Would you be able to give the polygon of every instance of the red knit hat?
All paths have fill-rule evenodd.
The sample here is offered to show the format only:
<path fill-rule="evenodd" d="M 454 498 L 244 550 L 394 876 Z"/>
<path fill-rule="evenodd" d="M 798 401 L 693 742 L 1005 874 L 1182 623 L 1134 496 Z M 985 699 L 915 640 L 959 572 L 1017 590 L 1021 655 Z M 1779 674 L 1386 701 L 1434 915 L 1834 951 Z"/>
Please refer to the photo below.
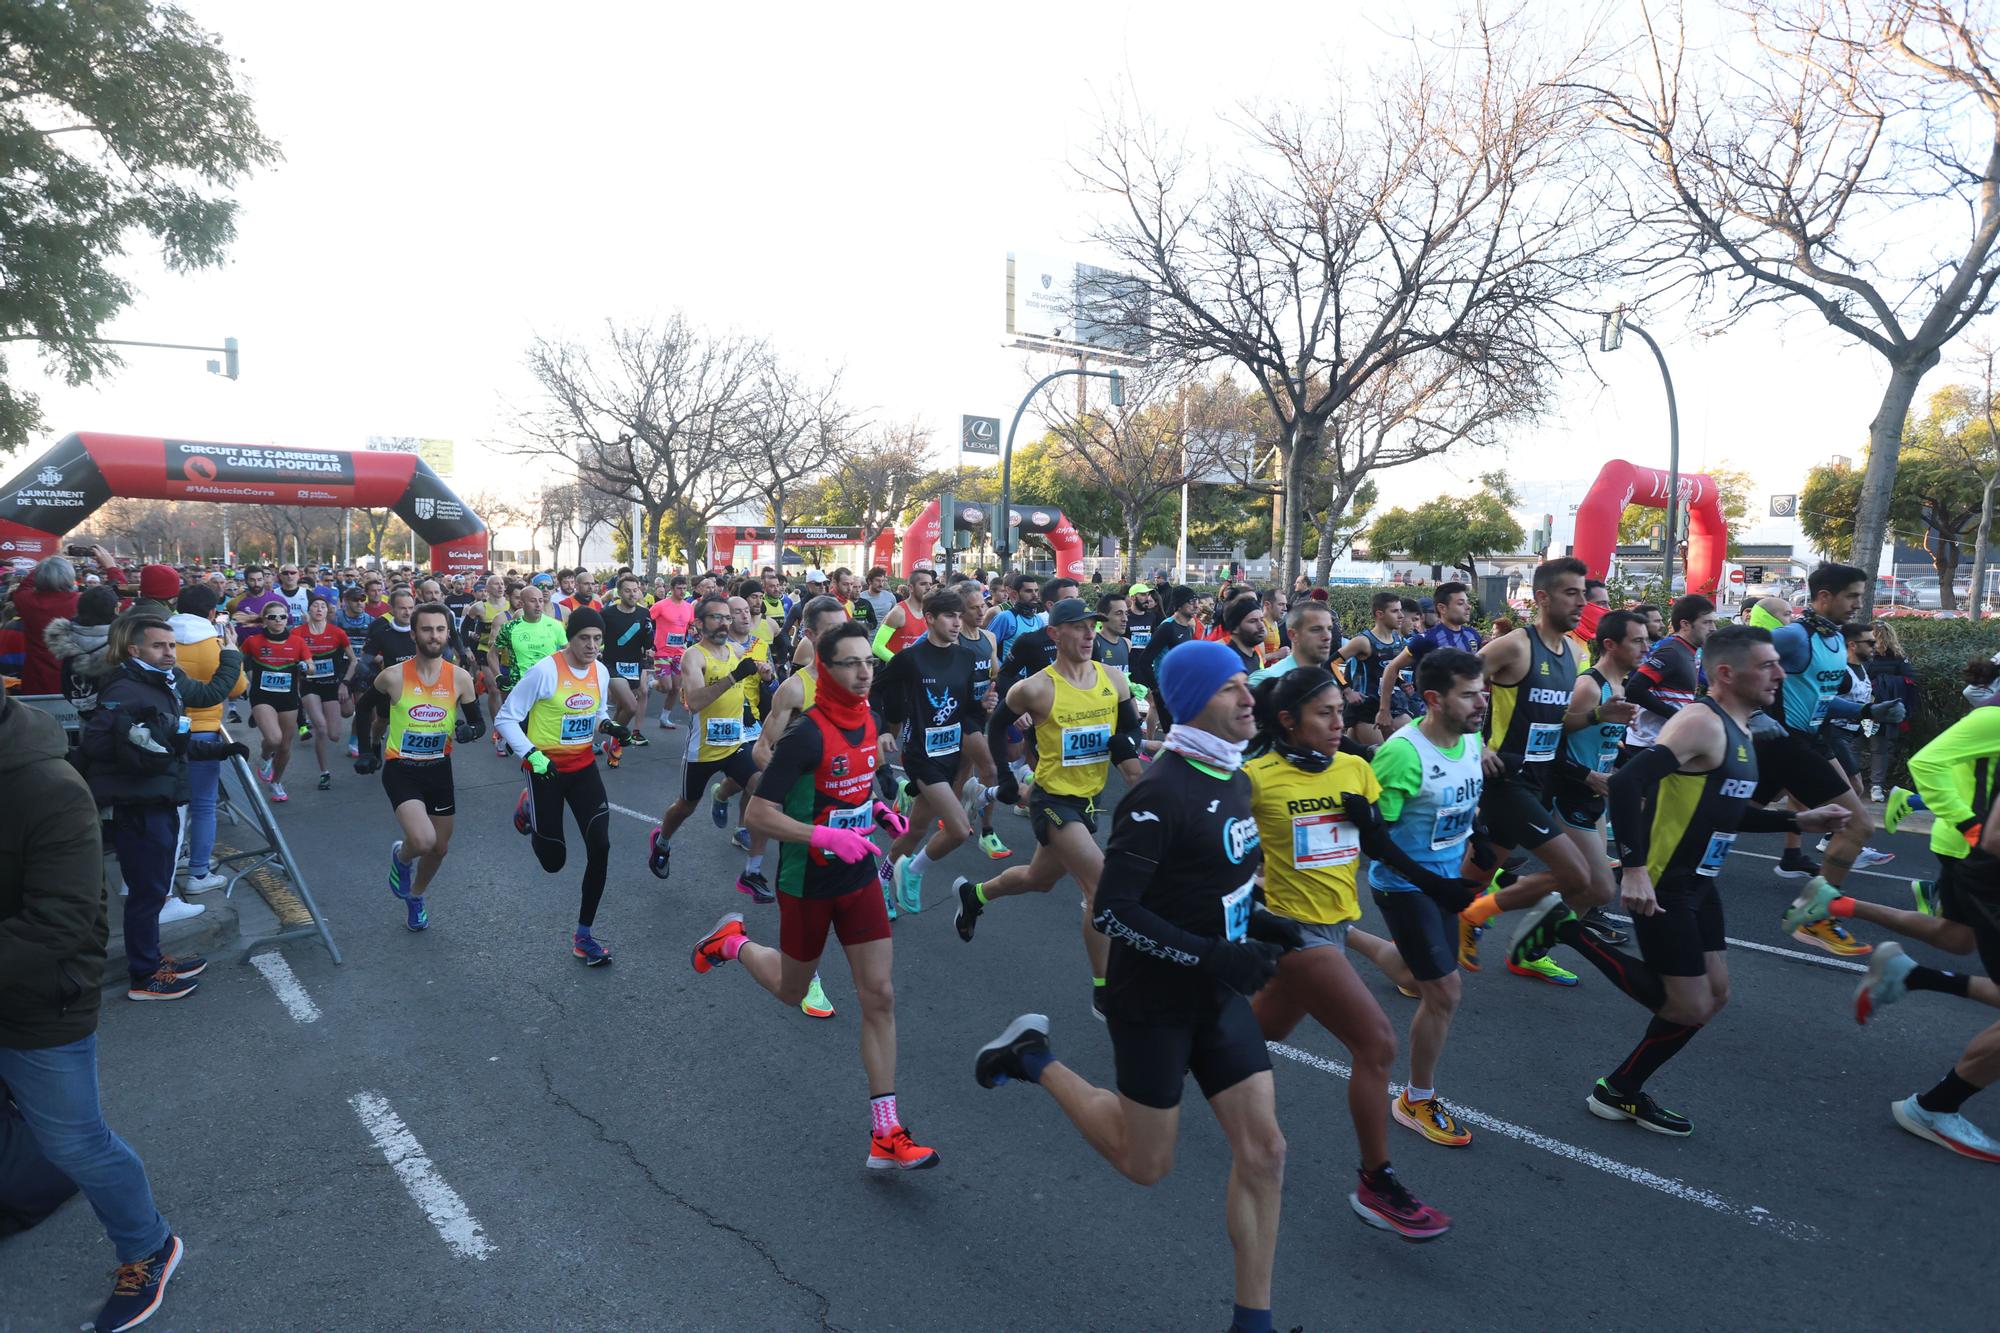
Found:
<path fill-rule="evenodd" d="M 182 586 L 182 580 L 177 570 L 170 566 L 162 564 L 148 564 L 142 567 L 139 583 L 140 595 L 143 599 L 170 602 L 179 596 Z"/>

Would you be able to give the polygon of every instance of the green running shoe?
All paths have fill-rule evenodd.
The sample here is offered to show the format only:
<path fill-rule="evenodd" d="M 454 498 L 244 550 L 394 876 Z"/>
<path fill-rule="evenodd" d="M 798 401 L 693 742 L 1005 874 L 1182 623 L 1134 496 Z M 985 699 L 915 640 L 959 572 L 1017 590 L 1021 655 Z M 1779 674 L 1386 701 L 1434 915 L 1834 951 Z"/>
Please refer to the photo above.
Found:
<path fill-rule="evenodd" d="M 978 846 L 991 859 L 1005 859 L 1012 856 L 1012 852 L 1000 838 L 997 833 L 988 833 L 979 838 Z"/>
<path fill-rule="evenodd" d="M 1916 808 L 1913 804 L 1915 793 L 1909 789 L 1898 786 L 1892 786 L 1884 803 L 1882 820 L 1885 831 L 1893 835 L 1903 820 Z"/>
<path fill-rule="evenodd" d="M 1927 916 L 1936 917 L 1942 916 L 1936 882 L 1932 881 L 1914 879 L 1909 882 L 1915 903 L 1915 911 Z"/>
<path fill-rule="evenodd" d="M 1823 877 L 1815 876 L 1808 884 L 1806 889 L 1788 908 L 1781 919 L 1781 928 L 1789 934 L 1810 925 L 1830 918 L 1830 904 L 1841 895 L 1840 890 L 1826 881 Z"/>
<path fill-rule="evenodd" d="M 912 856 L 905 856 L 897 859 L 894 865 L 894 874 L 898 903 L 903 913 L 916 914 L 922 910 L 922 875 L 914 870 Z"/>
<path fill-rule="evenodd" d="M 830 1019 L 835 1016 L 835 1009 L 825 995 L 819 975 L 814 973 L 807 994 L 801 1002 L 800 1007 L 805 1015 L 818 1019 Z"/>
<path fill-rule="evenodd" d="M 1529 977 L 1551 984 L 1566 987 L 1575 987 L 1578 983 L 1577 975 L 1554 963 L 1550 958 L 1544 956 L 1539 958 L 1517 960 L 1510 958 L 1507 964 L 1508 971 L 1516 975 Z"/>

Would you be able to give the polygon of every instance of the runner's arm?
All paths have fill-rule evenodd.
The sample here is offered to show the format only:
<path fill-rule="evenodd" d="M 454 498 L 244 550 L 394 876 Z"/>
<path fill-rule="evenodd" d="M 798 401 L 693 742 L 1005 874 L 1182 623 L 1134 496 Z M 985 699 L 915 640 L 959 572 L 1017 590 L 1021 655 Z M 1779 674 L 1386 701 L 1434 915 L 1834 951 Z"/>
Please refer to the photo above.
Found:
<path fill-rule="evenodd" d="M 1482 887 L 1479 883 L 1454 876 L 1442 876 L 1419 865 L 1390 837 L 1380 809 L 1362 792 L 1349 792 L 1343 796 L 1343 809 L 1349 822 L 1355 827 L 1361 849 L 1372 860 L 1387 864 L 1410 883 L 1435 900 L 1447 911 L 1455 913 L 1469 905 Z"/>
<path fill-rule="evenodd" d="M 1202 968 L 1221 940 L 1204 937 L 1175 925 L 1144 905 L 1143 894 L 1171 853 L 1168 830 L 1178 827 L 1182 817 L 1176 810 L 1155 808 L 1156 796 L 1134 789 L 1119 806 L 1094 901 L 1092 925 L 1106 937 L 1156 959 L 1191 968 Z"/>
<path fill-rule="evenodd" d="M 1410 649 L 1406 647 L 1385 666 L 1378 689 L 1378 715 L 1391 712 L 1393 692 L 1403 670 L 1415 664 L 1415 659 Z"/>
<path fill-rule="evenodd" d="M 1955 773 L 1960 764 L 2000 752 L 2000 707 L 1979 707 L 1974 709 L 1912 755 L 1907 762 L 1913 783 L 1936 821 L 1966 830 L 1978 828 L 1984 820 L 1984 813 L 1971 808 L 1970 795 L 1959 785 Z"/>
<path fill-rule="evenodd" d="M 886 735 L 905 721 L 909 712 L 910 694 L 906 679 L 914 669 L 914 658 L 908 654 L 896 654 L 876 674 L 869 695 L 869 702 L 886 725 L 879 730 Z"/>
<path fill-rule="evenodd" d="M 553 696 L 555 688 L 555 671 L 552 657 L 543 659 L 527 672 L 508 694 L 494 720 L 494 728 L 506 741 L 509 751 L 524 757 L 535 748 L 525 735 L 522 726 L 534 702 Z"/>
<path fill-rule="evenodd" d="M 745 810 L 744 825 L 755 835 L 793 844 L 810 844 L 814 826 L 795 819 L 785 813 L 780 800 L 797 785 L 800 778 L 816 772 L 823 756 L 823 739 L 819 728 L 802 717 L 789 726 L 774 748 L 757 793 L 768 791 L 777 793 L 778 799 L 754 793 Z"/>
<path fill-rule="evenodd" d="M 903 608 L 899 602 L 882 621 L 874 634 L 871 646 L 876 657 L 885 662 L 892 660 L 892 654 L 887 646 L 895 631 L 902 624 Z"/>

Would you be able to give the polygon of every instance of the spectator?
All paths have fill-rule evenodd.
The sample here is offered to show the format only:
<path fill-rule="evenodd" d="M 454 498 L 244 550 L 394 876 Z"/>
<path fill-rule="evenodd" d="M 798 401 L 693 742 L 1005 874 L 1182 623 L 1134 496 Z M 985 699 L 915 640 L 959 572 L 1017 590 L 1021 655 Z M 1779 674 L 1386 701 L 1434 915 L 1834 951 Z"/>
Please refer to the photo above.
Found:
<path fill-rule="evenodd" d="M 155 1205 L 140 1158 L 105 1124 L 98 1094 L 96 1032 L 107 943 L 101 832 L 92 793 L 67 761 L 64 729 L 52 718 L 0 691 L 0 780 L 10 797 L 0 808 L 0 1073 L 42 1158 L 82 1189 L 114 1245 L 120 1263 L 111 1295 L 94 1322 L 97 1329 L 126 1328 L 158 1309 L 183 1248 Z"/>
<path fill-rule="evenodd" d="M 1988 701 L 1996 692 L 1996 684 L 2000 684 L 2000 653 L 1991 660 L 1973 658 L 1961 674 L 1965 683 L 1962 694 L 1971 706 L 1977 707 Z"/>
<path fill-rule="evenodd" d="M 94 707 L 100 679 L 107 673 L 106 650 L 112 621 L 118 616 L 119 596 L 114 588 L 100 584 L 85 588 L 79 596 L 75 618 L 50 621 L 44 636 L 50 651 L 59 664 L 60 693 L 82 712 Z"/>
<path fill-rule="evenodd" d="M 203 583 L 184 588 L 177 600 L 177 613 L 168 619 L 176 644 L 177 690 L 188 719 L 191 743 L 205 747 L 221 743 L 223 701 L 244 689 L 241 652 L 226 643 L 213 621 L 218 601 L 213 590 Z M 197 894 L 221 887 L 228 881 L 212 869 L 217 799 L 222 760 L 202 757 L 189 762 L 190 797 L 187 812 L 188 871 L 183 883 L 184 893 Z"/>
<path fill-rule="evenodd" d="M 1496 639 L 1512 632 L 1516 625 L 1510 616 L 1503 615 L 1493 618 L 1491 638 Z"/>
<path fill-rule="evenodd" d="M 128 608 L 129 612 L 165 619 L 174 614 L 174 603 L 182 588 L 182 580 L 177 570 L 165 564 L 149 564 L 141 567 L 138 599 Z"/>
<path fill-rule="evenodd" d="M 1904 737 L 1914 725 L 1921 703 L 1918 681 L 1892 626 L 1887 621 L 1876 621 L 1872 627 L 1875 653 L 1867 664 L 1875 700 L 1900 700 L 1905 706 L 1906 718 L 1898 724 L 1879 725 L 1873 737 L 1870 758 L 1870 800 L 1883 801 L 1885 787 L 1889 782 L 1889 770 L 1901 749 Z"/>
<path fill-rule="evenodd" d="M 81 745 L 91 792 L 112 814 L 112 841 L 125 882 L 124 933 L 130 976 L 127 997 L 134 1000 L 179 1000 L 194 990 L 205 960 L 165 956 L 160 949 L 158 918 L 171 892 L 179 830 L 179 808 L 191 799 L 188 759 L 248 753 L 241 745 L 193 744 L 176 688 L 176 647 L 173 628 L 155 617 L 125 616 L 115 621 L 107 653 L 116 664 L 100 689 L 97 709 L 84 721 Z"/>
<path fill-rule="evenodd" d="M 75 618 L 79 593 L 75 569 L 69 558 L 55 554 L 37 563 L 30 578 L 17 584 L 12 593 L 12 603 L 21 623 L 25 652 L 21 689 L 25 695 L 49 695 L 59 692 L 60 668 L 44 637 L 50 624 L 60 618 Z"/>

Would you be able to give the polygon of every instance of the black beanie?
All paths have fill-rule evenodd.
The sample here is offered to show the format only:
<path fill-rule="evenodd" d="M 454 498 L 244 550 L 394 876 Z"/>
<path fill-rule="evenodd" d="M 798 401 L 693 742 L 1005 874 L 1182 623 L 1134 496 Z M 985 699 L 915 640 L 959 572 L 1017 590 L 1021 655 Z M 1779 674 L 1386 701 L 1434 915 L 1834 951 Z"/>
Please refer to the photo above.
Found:
<path fill-rule="evenodd" d="M 605 628 L 603 619 L 600 613 L 588 607 L 578 607 L 570 611 L 566 621 L 566 637 L 572 640 L 585 630 L 595 629 L 602 633 Z"/>

